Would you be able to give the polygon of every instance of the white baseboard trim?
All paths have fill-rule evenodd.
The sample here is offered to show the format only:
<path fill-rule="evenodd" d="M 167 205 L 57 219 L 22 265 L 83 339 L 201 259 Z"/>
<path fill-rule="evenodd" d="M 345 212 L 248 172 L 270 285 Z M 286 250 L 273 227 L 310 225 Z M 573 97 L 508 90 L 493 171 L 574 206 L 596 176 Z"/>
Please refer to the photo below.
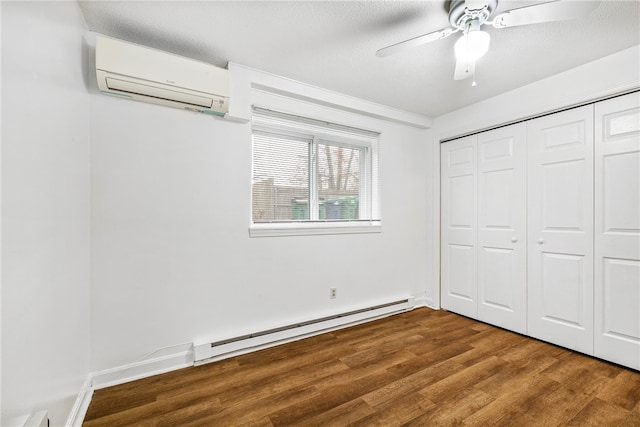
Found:
<path fill-rule="evenodd" d="M 179 352 L 141 361 L 118 367 L 112 368 L 91 374 L 93 390 L 98 390 L 104 388 L 160 374 L 192 366 L 194 363 L 193 351 L 191 348 Z"/>
<path fill-rule="evenodd" d="M 427 299 L 425 302 L 425 306 L 434 310 L 441 310 L 441 308 L 439 304 L 431 299 Z"/>
<path fill-rule="evenodd" d="M 125 365 L 89 374 L 89 375 L 78 395 L 72 409 L 66 422 L 65 427 L 81 427 L 92 399 L 94 391 L 104 388 L 117 385 L 192 366 L 194 365 L 193 350 L 190 346 L 187 350 L 182 350 L 174 353 L 140 361 Z"/>
<path fill-rule="evenodd" d="M 426 297 L 424 296 L 420 296 L 422 297 L 416 297 L 415 300 L 415 307 L 413 308 L 428 307 L 429 305 L 430 300 Z"/>
<path fill-rule="evenodd" d="M 440 307 L 438 303 L 432 298 L 430 298 L 426 296 L 419 296 L 421 297 L 416 297 L 415 302 L 415 304 L 416 308 L 421 307 L 427 307 L 436 310 L 440 310 Z"/>
<path fill-rule="evenodd" d="M 91 375 L 89 375 L 78 395 L 64 427 L 81 427 L 93 395 L 92 379 Z"/>

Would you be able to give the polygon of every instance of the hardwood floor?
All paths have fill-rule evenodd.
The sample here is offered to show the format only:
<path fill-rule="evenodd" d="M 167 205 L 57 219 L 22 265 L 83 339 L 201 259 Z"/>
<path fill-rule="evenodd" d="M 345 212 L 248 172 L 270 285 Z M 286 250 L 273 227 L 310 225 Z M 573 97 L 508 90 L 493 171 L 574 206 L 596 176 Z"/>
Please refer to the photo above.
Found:
<path fill-rule="evenodd" d="M 400 315 L 199 367 L 185 369 L 113 387 L 96 391 L 86 416 L 84 426 L 293 426 L 401 426 L 489 426 L 640 426 L 640 373 L 443 311 L 421 308 Z"/>

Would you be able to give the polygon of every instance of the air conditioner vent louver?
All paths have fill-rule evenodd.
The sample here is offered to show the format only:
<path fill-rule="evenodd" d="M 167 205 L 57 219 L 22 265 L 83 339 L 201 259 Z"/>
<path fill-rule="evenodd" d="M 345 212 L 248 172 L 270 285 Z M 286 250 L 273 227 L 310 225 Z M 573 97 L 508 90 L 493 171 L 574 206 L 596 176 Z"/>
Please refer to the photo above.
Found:
<path fill-rule="evenodd" d="M 120 96 L 135 100 L 222 116 L 227 113 L 229 101 L 229 84 L 228 71 L 208 64 L 140 46 L 104 37 L 98 37 L 96 44 L 96 73 L 99 87 L 103 93 Z"/>
<path fill-rule="evenodd" d="M 165 89 L 165 88 L 112 78 L 107 78 L 106 81 L 108 89 L 116 91 L 126 92 L 132 94 L 137 94 L 167 100 L 189 104 L 206 108 L 211 108 L 213 103 L 212 99 L 186 93 L 174 90 Z"/>

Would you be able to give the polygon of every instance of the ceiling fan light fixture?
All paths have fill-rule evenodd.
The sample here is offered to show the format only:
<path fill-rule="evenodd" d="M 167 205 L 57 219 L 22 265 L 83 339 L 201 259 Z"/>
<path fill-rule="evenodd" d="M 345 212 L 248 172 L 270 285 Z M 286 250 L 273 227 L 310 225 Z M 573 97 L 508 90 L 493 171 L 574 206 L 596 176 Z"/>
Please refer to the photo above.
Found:
<path fill-rule="evenodd" d="M 490 41 L 490 37 L 489 33 L 479 30 L 466 31 L 456 42 L 454 47 L 456 59 L 459 61 L 471 62 L 480 58 L 486 54 L 489 48 Z"/>

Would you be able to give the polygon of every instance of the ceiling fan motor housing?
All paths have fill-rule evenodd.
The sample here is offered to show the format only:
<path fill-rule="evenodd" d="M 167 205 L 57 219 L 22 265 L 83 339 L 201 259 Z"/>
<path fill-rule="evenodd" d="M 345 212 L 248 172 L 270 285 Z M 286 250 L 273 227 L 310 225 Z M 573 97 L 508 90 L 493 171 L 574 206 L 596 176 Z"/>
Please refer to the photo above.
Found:
<path fill-rule="evenodd" d="M 470 9 L 467 4 L 466 0 L 452 0 L 450 4 L 449 19 L 450 24 L 454 27 L 461 30 L 466 31 L 468 21 L 477 21 L 479 25 L 481 25 L 488 20 L 497 7 L 498 0 L 488 0 L 484 1 L 482 7 L 475 9 Z"/>

